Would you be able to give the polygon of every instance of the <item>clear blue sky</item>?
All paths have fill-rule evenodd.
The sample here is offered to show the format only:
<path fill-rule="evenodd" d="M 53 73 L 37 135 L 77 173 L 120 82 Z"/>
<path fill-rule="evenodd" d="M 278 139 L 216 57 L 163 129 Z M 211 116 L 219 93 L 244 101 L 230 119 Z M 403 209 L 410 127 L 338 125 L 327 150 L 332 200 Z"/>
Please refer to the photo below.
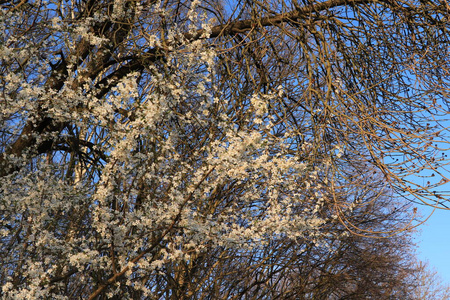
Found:
<path fill-rule="evenodd" d="M 419 247 L 418 250 L 418 255 L 419 259 L 429 262 L 430 266 L 436 269 L 439 273 L 443 281 L 450 285 L 450 210 L 435 210 L 435 211 L 428 221 L 419 227 L 419 232 L 417 235 L 416 241 Z M 428 216 L 432 209 L 424 207 L 417 208 L 421 211 L 423 216 Z"/>

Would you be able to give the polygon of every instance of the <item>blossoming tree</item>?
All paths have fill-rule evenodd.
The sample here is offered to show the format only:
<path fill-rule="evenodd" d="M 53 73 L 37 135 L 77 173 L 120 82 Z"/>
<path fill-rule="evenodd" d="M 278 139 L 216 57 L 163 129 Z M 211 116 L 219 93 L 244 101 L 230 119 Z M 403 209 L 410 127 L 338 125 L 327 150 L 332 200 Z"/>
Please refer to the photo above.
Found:
<path fill-rule="evenodd" d="M 93 1 L 44 0 L 40 1 L 1 1 L 0 76 L 0 253 L 2 296 L 8 299 L 43 298 L 61 299 L 86 298 L 212 299 L 300 297 L 308 285 L 298 288 L 291 276 L 299 270 L 290 266 L 329 249 L 333 253 L 339 248 L 332 240 L 351 245 L 347 234 L 386 237 L 409 226 L 414 216 L 392 214 L 400 198 L 442 206 L 442 196 L 432 189 L 447 182 L 445 149 L 448 138 L 444 122 L 448 109 L 449 8 L 445 0 L 411 1 L 342 0 L 266 1 L 236 1 L 228 5 L 225 1 L 137 0 Z"/>

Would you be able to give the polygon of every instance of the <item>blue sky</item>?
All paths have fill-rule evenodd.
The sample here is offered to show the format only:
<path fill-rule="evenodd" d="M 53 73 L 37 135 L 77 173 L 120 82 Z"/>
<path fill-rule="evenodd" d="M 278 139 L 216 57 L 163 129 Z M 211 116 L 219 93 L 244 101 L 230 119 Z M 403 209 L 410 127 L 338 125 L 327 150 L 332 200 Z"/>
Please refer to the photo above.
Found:
<path fill-rule="evenodd" d="M 438 271 L 443 281 L 450 285 L 450 210 L 435 210 L 432 216 L 422 225 L 418 228 L 419 232 L 417 236 L 416 241 L 419 247 L 418 250 L 418 255 L 419 259 L 429 262 L 430 266 Z M 419 207 L 419 209 L 422 213 L 423 216 L 428 216 L 432 210 L 431 208 L 423 207 Z"/>

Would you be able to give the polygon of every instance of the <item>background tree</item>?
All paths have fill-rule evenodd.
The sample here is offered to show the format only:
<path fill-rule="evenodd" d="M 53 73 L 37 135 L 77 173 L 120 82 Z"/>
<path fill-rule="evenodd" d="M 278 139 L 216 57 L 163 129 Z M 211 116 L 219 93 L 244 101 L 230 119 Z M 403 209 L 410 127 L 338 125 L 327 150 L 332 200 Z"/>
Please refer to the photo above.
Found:
<path fill-rule="evenodd" d="M 417 287 L 409 291 L 410 299 L 450 299 L 450 286 L 442 281 L 438 273 L 430 267 L 427 263 L 421 262 L 416 262 L 415 268 L 415 272 L 410 276 L 410 280 Z"/>
<path fill-rule="evenodd" d="M 236 298 L 343 297 L 362 290 L 354 281 L 366 268 L 379 270 L 390 260 L 395 264 L 382 276 L 376 271 L 365 281 L 365 290 L 377 296 L 392 288 L 382 279 L 405 272 L 396 244 L 409 237 L 407 233 L 384 240 L 370 240 L 363 236 L 387 237 L 407 227 L 414 214 L 391 206 L 402 201 L 398 197 L 440 205 L 443 197 L 433 190 L 447 181 L 445 151 L 447 136 L 444 120 L 448 110 L 448 7 L 446 1 L 402 1 L 344 0 L 288 2 L 278 1 L 237 1 L 231 5 L 216 1 L 0 1 L 2 34 L 0 38 L 1 98 L 0 183 L 2 294 L 6 298 L 131 298 Z M 388 257 L 382 262 L 369 248 L 378 247 Z M 363 252 L 365 260 L 356 266 L 355 257 Z M 352 278 L 344 287 L 335 278 Z M 308 273 L 308 283 L 294 282 Z"/>

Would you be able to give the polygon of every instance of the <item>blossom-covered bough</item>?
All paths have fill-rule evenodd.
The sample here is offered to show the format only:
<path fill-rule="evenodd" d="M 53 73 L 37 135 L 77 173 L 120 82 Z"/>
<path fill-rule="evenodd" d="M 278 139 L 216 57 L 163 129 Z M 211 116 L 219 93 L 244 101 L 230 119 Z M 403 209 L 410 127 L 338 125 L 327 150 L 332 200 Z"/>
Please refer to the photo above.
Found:
<path fill-rule="evenodd" d="M 145 1 L 127 0 L 105 1 L 41 1 L 0 1 L 0 92 L 0 270 L 1 296 L 6 299 L 142 299 L 304 299 L 331 299 L 345 295 L 383 295 L 405 284 L 406 273 L 398 269 L 404 258 L 401 249 L 408 233 L 391 236 L 414 224 L 414 216 L 400 198 L 444 207 L 438 186 L 447 183 L 445 151 L 448 137 L 445 120 L 448 109 L 449 6 L 444 0 L 415 1 L 373 0 L 236 1 L 227 7 L 226 1 Z M 361 276 L 370 269 L 374 275 L 365 281 Z M 360 261 L 359 266 L 349 264 L 356 256 Z"/>

